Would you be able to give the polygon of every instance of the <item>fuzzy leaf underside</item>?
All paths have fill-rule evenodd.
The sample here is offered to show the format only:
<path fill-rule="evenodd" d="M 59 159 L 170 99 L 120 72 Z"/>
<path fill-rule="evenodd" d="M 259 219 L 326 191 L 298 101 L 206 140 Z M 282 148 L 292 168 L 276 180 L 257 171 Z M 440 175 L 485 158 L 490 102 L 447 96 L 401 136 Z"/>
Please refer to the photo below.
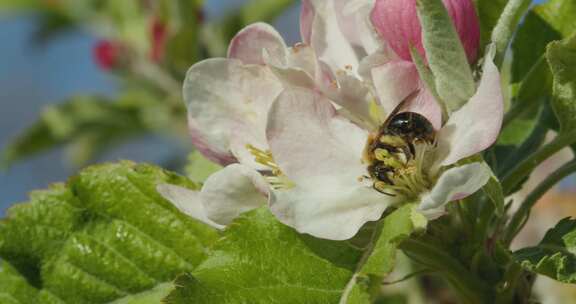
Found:
<path fill-rule="evenodd" d="M 423 43 L 430 68 L 435 77 L 436 90 L 442 101 L 450 112 L 456 111 L 467 102 L 470 97 L 475 93 L 476 87 L 467 57 L 458 35 L 450 18 L 448 13 L 441 0 L 417 0 L 418 15 L 422 24 L 422 31 Z"/>
<path fill-rule="evenodd" d="M 16 205 L 9 210 L 7 218 L 0 222 L 0 257 L 3 261 L 0 268 L 0 299 L 7 298 L 18 303 L 158 303 L 172 288 L 172 280 L 180 274 L 191 271 L 206 257 L 206 249 L 219 235 L 212 228 L 188 218 L 157 194 L 155 188 L 158 183 L 170 183 L 195 188 L 194 184 L 181 177 L 150 165 L 137 165 L 130 162 L 89 167 L 65 184 L 54 185 L 51 189 L 32 193 L 29 203 Z"/>

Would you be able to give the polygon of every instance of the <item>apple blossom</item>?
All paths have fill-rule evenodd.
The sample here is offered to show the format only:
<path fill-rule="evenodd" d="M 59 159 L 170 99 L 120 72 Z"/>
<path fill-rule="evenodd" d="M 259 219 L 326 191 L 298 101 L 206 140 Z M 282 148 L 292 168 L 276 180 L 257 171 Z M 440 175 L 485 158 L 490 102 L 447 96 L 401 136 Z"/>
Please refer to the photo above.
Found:
<path fill-rule="evenodd" d="M 503 114 L 503 101 L 498 70 L 492 61 L 492 52 L 486 56 L 476 94 L 461 108 L 453 113 L 444 125 L 437 102 L 420 80 L 414 64 L 391 51 L 369 29 L 369 14 L 373 7 L 372 1 L 332 1 L 304 0 L 301 27 L 304 43 L 288 49 L 279 34 L 268 25 L 258 24 L 247 27 L 232 40 L 227 59 L 210 59 L 194 65 L 188 73 L 184 88 L 184 96 L 188 105 L 190 129 L 197 148 L 210 158 L 223 164 L 238 162 L 209 177 L 201 191 L 196 192 L 169 185 L 159 185 L 159 191 L 185 213 L 218 228 L 225 226 L 239 213 L 267 204 L 279 220 L 301 232 L 328 239 L 341 240 L 353 237 L 365 222 L 378 220 L 387 208 L 403 203 L 419 202 L 419 210 L 432 219 L 443 213 L 446 202 L 464 198 L 480 189 L 492 175 L 490 169 L 483 163 L 458 164 L 461 160 L 479 153 L 493 144 L 499 132 Z M 395 166 L 383 193 L 368 174 L 365 152 L 382 124 L 405 99 L 402 110 L 420 113 L 434 126 L 436 136 L 432 143 L 415 143 L 414 155 L 394 155 Z M 358 37 L 350 38 L 352 24 L 358 29 Z"/>

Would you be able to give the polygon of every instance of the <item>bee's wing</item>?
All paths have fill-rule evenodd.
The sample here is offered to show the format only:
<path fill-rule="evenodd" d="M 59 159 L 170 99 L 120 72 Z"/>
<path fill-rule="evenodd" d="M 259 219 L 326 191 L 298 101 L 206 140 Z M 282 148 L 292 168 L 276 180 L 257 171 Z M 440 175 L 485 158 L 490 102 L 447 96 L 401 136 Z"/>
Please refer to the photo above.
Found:
<path fill-rule="evenodd" d="M 413 92 L 400 102 L 390 114 L 388 115 L 386 120 L 383 125 L 384 127 L 388 125 L 393 117 L 406 107 L 407 104 L 417 96 L 420 92 L 419 88 Z"/>

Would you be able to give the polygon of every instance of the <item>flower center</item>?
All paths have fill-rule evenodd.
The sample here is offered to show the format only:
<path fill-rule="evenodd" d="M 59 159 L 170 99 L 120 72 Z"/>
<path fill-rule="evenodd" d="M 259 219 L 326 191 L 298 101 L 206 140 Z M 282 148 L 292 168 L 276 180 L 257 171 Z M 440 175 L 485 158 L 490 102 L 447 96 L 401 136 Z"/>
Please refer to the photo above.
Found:
<path fill-rule="evenodd" d="M 378 134 L 370 136 L 364 154 L 364 162 L 368 165 L 367 169 L 369 174 L 369 178 L 373 180 L 373 188 L 381 193 L 392 196 L 400 195 L 409 198 L 416 198 L 421 193 L 430 188 L 431 184 L 425 165 L 429 163 L 429 159 L 434 149 L 434 144 L 424 140 L 414 139 L 410 142 L 406 139 L 399 136 Z"/>

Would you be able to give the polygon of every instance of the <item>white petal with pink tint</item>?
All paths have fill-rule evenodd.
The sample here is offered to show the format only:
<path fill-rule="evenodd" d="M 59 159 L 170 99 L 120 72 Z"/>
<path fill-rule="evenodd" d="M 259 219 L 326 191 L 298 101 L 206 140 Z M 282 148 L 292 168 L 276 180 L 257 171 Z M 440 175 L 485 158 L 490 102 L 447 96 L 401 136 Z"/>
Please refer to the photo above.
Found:
<path fill-rule="evenodd" d="M 345 240 L 353 237 L 366 222 L 378 220 L 389 206 L 396 203 L 397 199 L 383 195 L 373 190 L 371 186 L 359 183 L 351 176 L 351 180 L 341 179 L 341 176 L 335 175 L 333 176 L 323 176 L 317 179 L 310 178 L 301 185 L 289 190 L 273 191 L 270 196 L 270 208 L 280 221 L 302 233 L 307 233 L 320 238 L 335 240 Z"/>
<path fill-rule="evenodd" d="M 200 199 L 200 192 L 174 185 L 166 184 L 157 185 L 157 190 L 165 199 L 169 201 L 183 213 L 191 217 L 217 229 L 223 229 L 224 226 L 216 223 L 207 217 L 205 208 Z"/>
<path fill-rule="evenodd" d="M 310 26 L 310 29 L 304 29 L 305 35 L 310 35 L 309 44 L 315 51 L 319 59 L 329 65 L 333 71 L 341 70 L 349 67 L 355 72 L 358 66 L 360 58 L 350 41 L 345 36 L 339 27 L 335 5 L 334 1 L 318 0 L 308 0 L 304 2 L 304 7 L 306 18 L 306 27 Z"/>
<path fill-rule="evenodd" d="M 278 79 L 286 86 L 306 87 L 312 89 L 316 88 L 318 85 L 316 81 L 319 71 L 317 59 L 315 54 L 311 47 L 300 44 L 288 49 L 285 57 L 280 60 L 272 58 L 266 51 L 264 57 L 265 62 Z"/>
<path fill-rule="evenodd" d="M 268 189 L 268 184 L 260 174 L 249 167 L 238 164 L 233 164 L 211 175 L 206 181 L 200 193 L 200 198 L 203 204 L 206 215 L 210 220 L 222 225 L 227 225 L 235 218 L 242 213 L 261 207 L 267 203 Z"/>
<path fill-rule="evenodd" d="M 299 88 L 285 90 L 274 103 L 270 111 L 267 130 L 268 142 L 275 161 L 289 178 L 297 183 L 312 176 L 328 176 L 341 174 L 345 172 L 357 178 L 365 174 L 365 168 L 361 161 L 363 148 L 367 139 L 367 132 L 355 125 L 337 116 L 334 108 L 328 100 L 313 91 Z"/>
<path fill-rule="evenodd" d="M 192 138 L 202 139 L 194 143 L 206 148 L 202 152 L 216 151 L 221 152 L 230 151 L 232 138 L 245 138 L 251 140 L 243 144 L 251 144 L 266 148 L 265 126 L 270 105 L 282 89 L 281 85 L 265 66 L 253 65 L 245 65 L 235 59 L 209 59 L 196 64 L 189 70 L 184 85 L 184 99 L 188 107 L 189 124 L 196 135 Z M 207 157 L 217 158 L 208 153 Z M 245 129 L 248 133 L 243 136 Z"/>
<path fill-rule="evenodd" d="M 483 69 L 483 74 L 476 94 L 461 108 L 452 114 L 447 123 L 439 133 L 439 147 L 445 155 L 441 165 L 450 165 L 464 158 L 471 156 L 484 150 L 491 146 L 496 140 L 501 129 L 504 110 L 504 102 L 499 71 L 491 59 L 492 55 L 487 55 Z"/>
<path fill-rule="evenodd" d="M 323 91 L 325 95 L 331 99 L 335 103 L 342 107 L 339 111 L 341 113 L 354 122 L 368 129 L 375 129 L 377 123 L 370 114 L 370 104 L 373 100 L 373 96 L 371 92 L 370 88 L 367 84 L 351 74 L 344 71 L 339 71 L 334 76 L 336 79 L 334 85 L 325 87 Z"/>
<path fill-rule="evenodd" d="M 442 110 L 440 106 L 428 88 L 421 81 L 419 87 L 420 87 L 419 91 L 415 97 L 409 102 L 404 110 L 406 111 L 418 113 L 422 115 L 427 118 L 434 128 L 435 130 L 439 130 L 442 126 Z"/>
<path fill-rule="evenodd" d="M 381 42 L 368 17 L 374 5 L 375 0 L 332 0 L 334 2 L 338 23 L 342 32 L 344 35 L 356 49 L 363 49 L 363 56 L 374 53 L 379 49 Z"/>
<path fill-rule="evenodd" d="M 265 49 L 269 56 L 277 60 L 282 60 L 286 55 L 286 45 L 280 34 L 270 25 L 263 23 L 256 23 L 246 27 L 237 34 L 232 40 L 229 46 L 228 53 L 229 58 L 241 60 L 244 64 L 264 64 L 263 54 Z"/>
<path fill-rule="evenodd" d="M 392 61 L 379 66 L 372 68 L 371 73 L 372 82 L 377 93 L 379 100 L 387 115 L 391 112 L 407 97 L 419 88 L 419 76 L 416 68 L 414 64 L 408 61 L 396 60 L 397 61 Z"/>
<path fill-rule="evenodd" d="M 447 203 L 454 200 L 462 199 L 474 193 L 483 187 L 488 181 L 492 175 L 491 170 L 485 163 L 471 163 L 449 169 L 442 174 L 430 192 L 422 195 L 419 209 L 423 211 L 434 210 L 441 207 Z"/>

